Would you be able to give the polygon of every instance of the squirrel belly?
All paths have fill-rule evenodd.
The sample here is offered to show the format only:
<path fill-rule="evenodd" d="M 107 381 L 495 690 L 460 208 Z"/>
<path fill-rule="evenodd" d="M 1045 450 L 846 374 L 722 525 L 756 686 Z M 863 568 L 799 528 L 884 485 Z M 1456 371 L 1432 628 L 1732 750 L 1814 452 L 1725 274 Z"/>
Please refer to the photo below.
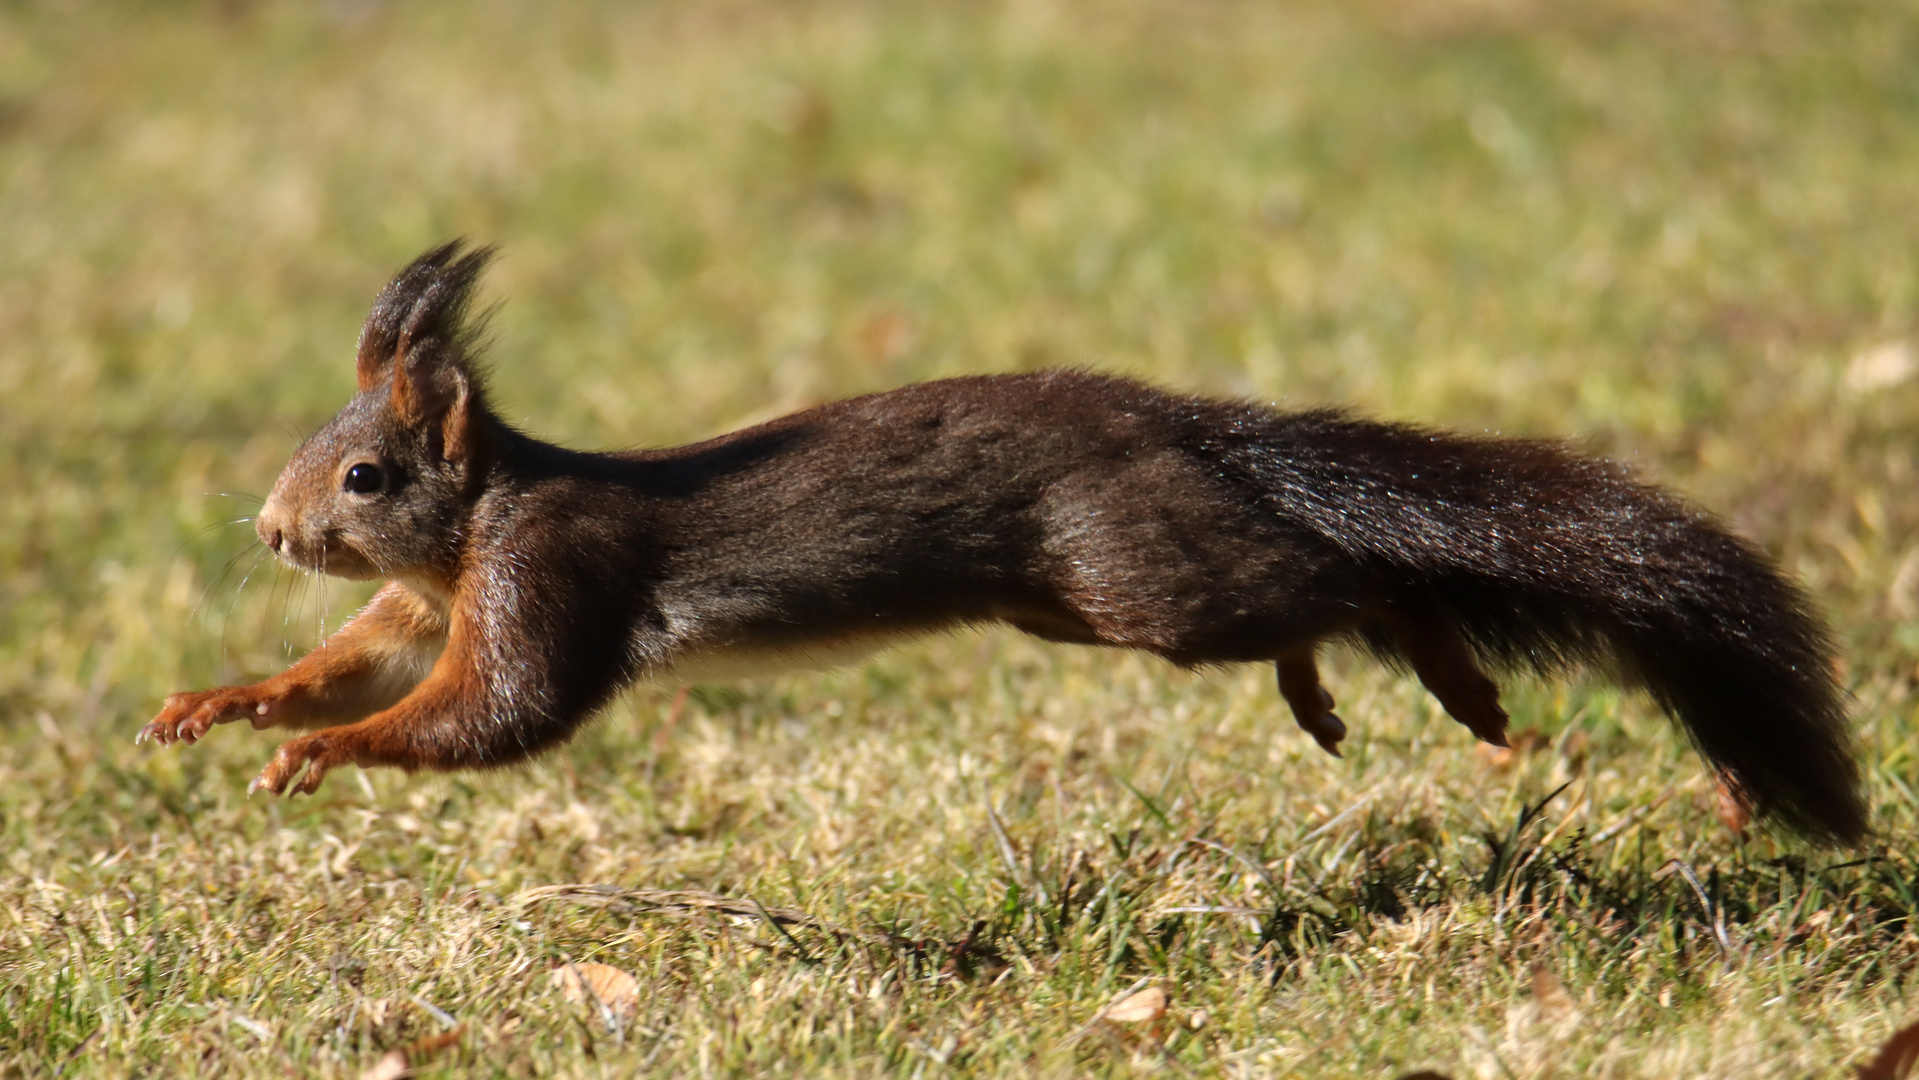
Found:
<path fill-rule="evenodd" d="M 380 292 L 359 341 L 356 397 L 293 455 L 256 522 L 263 543 L 306 569 L 393 582 L 335 636 L 280 675 L 257 684 L 172 696 L 141 738 L 192 743 L 218 723 L 247 717 L 257 727 L 338 723 L 284 744 L 254 786 L 310 792 L 338 765 L 457 769 L 505 765 L 558 744 L 622 688 L 640 680 L 701 680 L 845 663 L 903 637 L 997 621 L 1053 641 L 1140 649 L 1180 665 L 1268 662 L 1299 726 L 1334 755 L 1347 731 L 1314 662 L 1320 644 L 1347 641 L 1409 671 L 1478 738 L 1503 743 L 1506 719 L 1491 671 L 1599 665 L 1642 687 L 1677 720 L 1725 783 L 1757 812 L 1818 841 L 1858 841 L 1867 819 L 1829 635 L 1810 601 L 1755 547 L 1667 493 L 1549 441 L 1461 436 L 1323 411 L 1286 413 L 1244 403 L 1176 395 L 1123 379 L 1070 371 L 948 379 L 832 403 L 691 446 L 605 455 L 565 450 L 516 431 L 491 412 L 476 368 L 468 299 L 490 253 L 451 244 L 422 255 Z"/>
<path fill-rule="evenodd" d="M 897 636 L 876 636 L 865 638 L 848 638 L 802 646 L 757 648 L 716 646 L 705 650 L 687 649 L 676 655 L 669 665 L 646 671 L 642 678 L 652 683 L 675 686 L 725 682 L 793 673 L 823 671 L 853 666 L 880 651 L 909 639 L 913 635 L 902 634 Z"/>

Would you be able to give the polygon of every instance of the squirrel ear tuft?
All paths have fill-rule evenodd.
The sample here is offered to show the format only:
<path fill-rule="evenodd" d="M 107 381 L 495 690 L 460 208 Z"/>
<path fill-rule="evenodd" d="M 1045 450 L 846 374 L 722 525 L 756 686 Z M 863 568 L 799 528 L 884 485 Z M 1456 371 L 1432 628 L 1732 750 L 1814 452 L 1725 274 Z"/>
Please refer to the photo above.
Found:
<path fill-rule="evenodd" d="M 473 287 L 495 252 L 490 245 L 467 250 L 464 241 L 457 239 L 423 253 L 405 267 L 380 291 L 364 324 L 357 347 L 356 370 L 360 390 L 372 389 L 393 374 L 397 385 L 402 370 L 416 370 L 424 360 L 435 366 L 456 365 L 466 369 L 468 382 L 473 382 L 469 361 L 485 320 L 468 318 Z"/>

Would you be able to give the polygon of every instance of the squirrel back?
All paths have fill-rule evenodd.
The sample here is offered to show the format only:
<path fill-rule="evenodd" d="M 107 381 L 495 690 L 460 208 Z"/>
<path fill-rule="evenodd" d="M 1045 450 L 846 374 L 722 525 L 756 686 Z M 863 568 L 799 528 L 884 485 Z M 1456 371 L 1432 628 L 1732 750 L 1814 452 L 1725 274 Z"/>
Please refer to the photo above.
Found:
<path fill-rule="evenodd" d="M 475 363 L 469 294 L 490 253 L 453 244 L 422 255 L 380 293 L 360 339 L 356 398 L 293 456 L 256 523 L 263 542 L 306 569 L 390 582 L 337 636 L 274 680 L 173 697 L 143 735 L 191 742 L 225 719 L 298 727 L 352 720 L 287 743 L 255 784 L 309 791 L 337 764 L 461 768 L 503 765 L 556 744 L 625 684 L 697 670 L 848 653 L 911 633 L 999 621 L 1052 640 L 1141 649 L 1182 665 L 1269 661 L 1298 723 L 1333 754 L 1346 733 L 1313 659 L 1320 643 L 1346 638 L 1411 671 L 1478 737 L 1502 743 L 1506 717 L 1486 668 L 1606 664 L 1645 687 L 1678 720 L 1732 789 L 1757 810 L 1817 839 L 1857 840 L 1866 822 L 1828 638 L 1810 602 L 1752 546 L 1666 493 L 1548 442 L 1466 437 L 1318 412 L 1286 414 L 1251 405 L 1170 394 L 1131 381 L 1072 371 L 951 379 L 828 404 L 693 446 L 605 455 L 562 450 L 510 428 L 490 411 Z"/>

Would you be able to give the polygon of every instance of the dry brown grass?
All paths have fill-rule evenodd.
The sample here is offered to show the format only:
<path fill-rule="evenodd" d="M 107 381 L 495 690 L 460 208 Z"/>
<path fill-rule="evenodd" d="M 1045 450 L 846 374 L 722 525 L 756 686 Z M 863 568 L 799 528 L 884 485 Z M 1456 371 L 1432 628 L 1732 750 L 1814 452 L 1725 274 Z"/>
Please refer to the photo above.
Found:
<path fill-rule="evenodd" d="M 328 5 L 0 8 L 0 785 L 0 1075 L 356 1075 L 399 1047 L 444 1075 L 828 1074 L 1383 1076 L 1430 1066 L 1460 1077 L 1838 1075 L 1914 1014 L 1914 662 L 1919 653 L 1919 505 L 1910 496 L 1919 390 L 1916 18 L 1893 5 L 1415 3 L 874 5 Z M 231 728 L 182 753 L 130 745 L 164 692 L 271 671 L 364 595 L 260 563 L 241 518 L 295 441 L 347 396 L 358 315 L 394 264 L 454 233 L 500 242 L 497 384 L 511 415 L 548 437 L 595 446 L 681 441 L 812 401 L 936 375 L 1070 363 L 1128 371 L 1178 386 L 1479 428 L 1571 435 L 1713 505 L 1772 549 L 1826 601 L 1848 648 L 1880 839 L 1863 852 L 1821 853 L 1726 831 L 1698 762 L 1644 702 L 1599 684 L 1511 688 L 1514 717 L 1543 736 L 1510 762 L 1491 761 L 1410 684 L 1349 658 L 1330 675 L 1355 734 L 1341 763 L 1295 732 L 1262 671 L 1200 673 L 995 634 L 936 639 L 843 672 L 696 691 L 675 711 L 673 687 L 637 690 L 560 756 L 490 776 L 336 775 L 311 803 L 243 798 L 271 739 Z M 634 1013 L 571 1002 L 548 973 L 568 961 L 612 964 L 639 980 Z M 1096 1020 L 1118 993 L 1149 984 L 1170 997 L 1156 1022 Z"/>

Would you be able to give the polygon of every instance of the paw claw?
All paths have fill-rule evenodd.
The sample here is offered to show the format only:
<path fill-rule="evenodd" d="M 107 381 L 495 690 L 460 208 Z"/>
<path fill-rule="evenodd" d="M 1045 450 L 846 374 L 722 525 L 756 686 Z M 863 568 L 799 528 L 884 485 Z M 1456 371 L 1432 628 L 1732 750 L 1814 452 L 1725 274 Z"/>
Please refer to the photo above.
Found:
<path fill-rule="evenodd" d="M 1507 735 L 1506 719 L 1502 711 L 1496 724 L 1488 723 L 1473 725 L 1470 729 L 1482 742 L 1498 748 L 1510 748 L 1511 744 Z"/>
<path fill-rule="evenodd" d="M 164 746 L 180 743 L 193 744 L 206 735 L 215 724 L 227 722 L 258 708 L 257 692 L 250 688 L 222 687 L 207 691 L 175 693 L 167 697 L 159 714 L 136 734 L 135 745 L 153 743 Z"/>
<path fill-rule="evenodd" d="M 1322 749 L 1334 757 L 1343 759 L 1343 755 L 1337 745 L 1344 739 L 1348 730 L 1342 719 L 1329 711 L 1322 714 L 1309 732 Z"/>

